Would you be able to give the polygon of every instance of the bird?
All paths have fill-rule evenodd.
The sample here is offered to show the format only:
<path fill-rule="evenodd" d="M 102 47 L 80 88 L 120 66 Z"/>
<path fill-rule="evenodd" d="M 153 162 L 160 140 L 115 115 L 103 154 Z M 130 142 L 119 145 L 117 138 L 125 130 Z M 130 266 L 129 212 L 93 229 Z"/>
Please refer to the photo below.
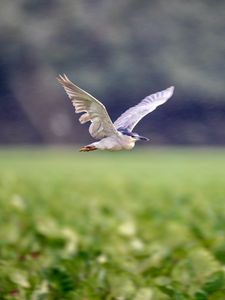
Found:
<path fill-rule="evenodd" d="M 142 118 L 154 110 L 160 105 L 164 104 L 173 94 L 174 90 L 174 85 L 162 91 L 150 95 L 144 98 L 141 102 L 125 111 L 117 120 L 113 123 L 104 105 L 94 97 L 76 85 L 64 74 L 58 76 L 57 79 L 64 89 L 75 108 L 75 113 L 82 113 L 79 119 L 80 123 L 84 124 L 90 121 L 89 132 L 92 137 L 99 141 L 84 146 L 79 150 L 82 152 L 87 152 L 97 150 L 108 150 L 112 151 L 131 150 L 137 141 L 149 141 L 149 139 L 134 132 L 133 129 Z"/>

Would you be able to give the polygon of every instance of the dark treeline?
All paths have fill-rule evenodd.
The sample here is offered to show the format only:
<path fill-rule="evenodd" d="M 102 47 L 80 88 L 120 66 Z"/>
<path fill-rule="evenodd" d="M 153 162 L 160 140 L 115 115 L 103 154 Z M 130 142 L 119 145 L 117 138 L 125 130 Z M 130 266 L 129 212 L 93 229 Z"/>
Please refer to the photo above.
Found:
<path fill-rule="evenodd" d="M 225 70 L 224 65 L 225 43 L 224 1 L 184 1 L 176 0 L 168 1 L 126 0 L 122 1 L 102 0 L 24 0 L 12 1 L 2 0 L 0 4 L 0 96 L 1 100 L 0 111 L 0 144 L 33 143 L 66 143 L 87 141 L 88 134 L 86 128 L 79 125 L 72 108 L 64 93 L 55 80 L 58 73 L 66 73 L 75 82 L 105 103 L 114 119 L 125 109 L 134 104 L 150 93 L 175 85 L 175 95 L 164 107 L 157 110 L 148 118 L 144 119 L 137 129 L 143 135 L 150 136 L 152 143 L 159 144 L 225 144 Z"/>

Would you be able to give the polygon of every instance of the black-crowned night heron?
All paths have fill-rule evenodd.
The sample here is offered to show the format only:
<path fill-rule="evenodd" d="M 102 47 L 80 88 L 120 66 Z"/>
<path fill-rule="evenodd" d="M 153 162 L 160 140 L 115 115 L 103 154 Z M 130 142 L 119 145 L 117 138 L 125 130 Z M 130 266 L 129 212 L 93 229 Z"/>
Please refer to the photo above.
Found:
<path fill-rule="evenodd" d="M 63 76 L 59 75 L 58 81 L 62 85 L 75 108 L 75 113 L 83 113 L 79 119 L 80 123 L 83 124 L 89 121 L 92 123 L 89 128 L 89 132 L 91 136 L 99 141 L 90 144 L 81 148 L 80 151 L 92 151 L 97 149 L 102 150 L 111 150 L 115 151 L 124 150 L 130 150 L 135 146 L 135 142 L 141 140 L 148 141 L 148 138 L 139 135 L 139 134 L 132 132 L 133 129 L 142 118 L 157 108 L 157 106 L 164 104 L 172 95 L 175 88 L 172 86 L 164 90 L 148 96 L 135 106 L 130 108 L 126 111 L 113 123 L 110 118 L 104 105 L 92 96 L 71 82 L 65 74 Z"/>

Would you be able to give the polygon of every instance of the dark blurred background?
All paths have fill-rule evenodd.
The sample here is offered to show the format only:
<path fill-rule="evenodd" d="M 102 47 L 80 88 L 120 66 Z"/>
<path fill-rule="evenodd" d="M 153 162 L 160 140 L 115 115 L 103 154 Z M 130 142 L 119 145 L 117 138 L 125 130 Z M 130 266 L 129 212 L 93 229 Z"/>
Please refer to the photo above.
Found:
<path fill-rule="evenodd" d="M 105 103 L 113 120 L 125 109 L 136 103 L 149 94 L 175 84 L 175 95 L 169 102 L 144 119 L 135 131 L 151 138 L 152 144 L 213 145 L 225 145 L 225 1 L 193 0 L 187 1 L 173 0 L 169 1 L 127 0 L 120 1 L 106 0 L 18 0 L 14 1 L 0 0 L 0 125 L 0 144 L 43 144 L 86 143 L 90 138 L 85 126 L 81 126 L 66 95 L 55 79 L 58 73 L 65 73 L 77 84 Z"/>

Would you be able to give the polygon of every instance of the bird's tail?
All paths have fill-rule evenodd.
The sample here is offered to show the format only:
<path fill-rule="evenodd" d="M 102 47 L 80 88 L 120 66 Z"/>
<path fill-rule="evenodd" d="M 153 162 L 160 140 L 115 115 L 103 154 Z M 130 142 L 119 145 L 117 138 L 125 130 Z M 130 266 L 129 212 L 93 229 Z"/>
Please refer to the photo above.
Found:
<path fill-rule="evenodd" d="M 96 147 L 92 145 L 88 145 L 86 146 L 85 146 L 79 149 L 81 150 L 78 151 L 83 152 L 87 152 L 97 150 L 97 147 Z"/>

